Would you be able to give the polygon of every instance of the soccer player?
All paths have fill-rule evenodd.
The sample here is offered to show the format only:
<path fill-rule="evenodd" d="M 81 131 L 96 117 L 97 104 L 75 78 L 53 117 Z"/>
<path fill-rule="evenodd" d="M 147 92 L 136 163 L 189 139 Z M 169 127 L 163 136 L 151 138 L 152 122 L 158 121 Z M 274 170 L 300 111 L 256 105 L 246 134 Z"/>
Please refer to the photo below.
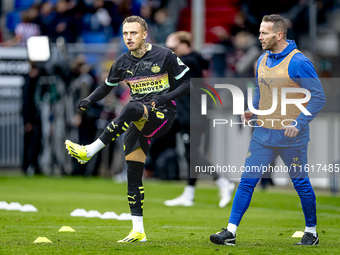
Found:
<path fill-rule="evenodd" d="M 268 166 L 279 154 L 290 170 L 289 175 L 300 198 L 306 226 L 303 237 L 296 245 L 318 245 L 319 239 L 316 230 L 316 202 L 315 195 L 305 168 L 307 161 L 307 145 L 309 141 L 309 122 L 313 120 L 324 105 L 326 100 L 322 86 L 311 61 L 298 51 L 294 41 L 286 39 L 287 25 L 283 17 L 279 15 L 265 15 L 262 20 L 259 37 L 263 50 L 268 51 L 260 57 L 257 64 L 256 73 L 257 82 L 253 102 L 254 108 L 260 110 L 269 109 L 272 103 L 272 89 L 276 87 L 279 96 L 283 88 L 304 88 L 310 92 L 311 97 L 307 105 L 303 105 L 312 115 L 306 115 L 294 105 L 287 105 L 287 115 L 281 115 L 281 100 L 278 96 L 278 106 L 274 113 L 268 116 L 259 116 L 249 147 L 245 164 L 245 168 L 255 166 Z M 254 189 L 261 176 L 262 171 L 254 172 L 246 171 L 241 175 L 241 180 L 236 192 L 227 228 L 209 237 L 213 243 L 220 244 L 235 245 L 236 231 L 244 214 L 249 206 Z M 287 96 L 291 98 L 304 98 L 305 94 L 294 92 Z M 253 114 L 248 110 L 242 116 L 242 120 L 249 121 Z M 285 119 L 295 120 L 288 126 L 282 127 L 280 123 Z M 280 119 L 274 125 L 267 119 Z M 260 127 L 263 121 L 264 125 Z"/>
<path fill-rule="evenodd" d="M 145 20 L 137 16 L 130 16 L 123 21 L 123 35 L 124 41 L 129 51 L 117 59 L 113 65 L 105 82 L 86 98 L 80 101 L 78 108 L 84 111 L 93 103 L 105 97 L 119 82 L 124 80 L 129 86 L 132 99 L 122 110 L 119 116 L 112 121 L 96 141 L 89 145 L 83 146 L 65 140 L 66 147 L 70 154 L 83 164 L 89 161 L 94 154 L 125 132 L 124 141 L 125 158 L 127 163 L 128 187 L 127 195 L 132 217 L 133 228 L 127 237 L 119 241 L 124 243 L 135 242 L 146 242 L 146 237 L 143 224 L 143 212 L 144 192 L 142 177 L 146 155 L 150 143 L 150 139 L 162 136 L 169 130 L 176 113 L 176 108 L 174 100 L 185 95 L 190 92 L 190 83 L 187 73 L 189 68 L 169 49 L 146 43 L 147 27 Z M 174 79 L 180 82 L 181 86 L 174 90 Z"/>
<path fill-rule="evenodd" d="M 178 112 L 176 119 L 179 124 L 178 126 L 182 135 L 185 148 L 185 156 L 190 166 L 187 183 L 182 194 L 178 197 L 171 200 L 167 200 L 163 203 L 167 206 L 190 206 L 194 205 L 195 189 L 197 178 L 190 178 L 190 168 L 194 165 L 203 165 L 207 166 L 211 164 L 206 160 L 204 155 L 199 151 L 199 147 L 201 140 L 202 130 L 204 130 L 204 123 L 206 123 L 206 119 L 199 113 L 200 109 L 199 101 L 193 101 L 190 112 L 190 97 L 189 94 L 176 100 Z M 175 53 L 190 69 L 188 72 L 189 78 L 203 78 L 203 70 L 209 68 L 209 62 L 202 57 L 203 56 L 191 50 L 191 34 L 185 31 L 178 31 L 169 35 L 166 41 L 166 46 L 172 49 Z M 219 206 L 221 208 L 225 207 L 230 201 L 235 188 L 235 184 L 226 178 L 219 177 L 218 173 L 210 173 L 214 179 L 216 184 L 219 188 L 220 199 Z M 191 113 L 191 118 L 194 123 L 194 128 L 190 129 L 190 115 Z M 196 163 L 191 165 L 190 164 L 190 160 Z M 193 174 L 194 171 L 191 169 Z"/>

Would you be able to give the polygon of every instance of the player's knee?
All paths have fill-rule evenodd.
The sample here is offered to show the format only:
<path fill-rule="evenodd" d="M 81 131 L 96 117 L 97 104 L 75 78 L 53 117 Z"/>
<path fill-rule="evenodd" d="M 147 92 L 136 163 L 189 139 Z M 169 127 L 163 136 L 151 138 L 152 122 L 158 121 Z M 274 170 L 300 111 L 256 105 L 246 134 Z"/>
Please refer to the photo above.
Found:
<path fill-rule="evenodd" d="M 134 120 L 136 120 L 140 119 L 143 115 L 144 111 L 144 107 L 143 104 L 136 102 L 128 102 L 130 103 L 126 104 L 122 110 L 121 115 L 128 115 L 132 117 L 133 117 Z"/>
<path fill-rule="evenodd" d="M 125 110 L 132 110 L 139 107 L 139 105 L 141 105 L 140 103 L 136 102 L 132 101 L 134 102 L 131 102 L 127 103 L 124 107 Z"/>
<path fill-rule="evenodd" d="M 306 191 L 307 189 L 308 193 L 311 187 L 312 187 L 310 182 L 309 179 L 310 178 L 292 178 L 292 180 L 294 187 L 298 192 L 301 191 Z"/>
<path fill-rule="evenodd" d="M 125 158 L 127 162 L 129 161 L 136 162 L 144 164 L 146 157 L 146 153 L 143 149 L 139 147 L 140 148 L 138 148 L 130 153 L 131 154 L 126 155 Z"/>
<path fill-rule="evenodd" d="M 240 183 L 238 187 L 239 189 L 243 189 L 249 191 L 253 191 L 256 185 L 259 180 L 258 178 L 241 178 L 241 179 Z"/>

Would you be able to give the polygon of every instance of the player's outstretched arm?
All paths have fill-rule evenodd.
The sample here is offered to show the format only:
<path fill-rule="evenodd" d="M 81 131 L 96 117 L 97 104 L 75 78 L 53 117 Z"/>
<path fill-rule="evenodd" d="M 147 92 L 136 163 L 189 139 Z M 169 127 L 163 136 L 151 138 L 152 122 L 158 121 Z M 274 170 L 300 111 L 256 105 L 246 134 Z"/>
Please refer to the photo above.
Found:
<path fill-rule="evenodd" d="M 86 111 L 91 104 L 98 101 L 102 99 L 107 95 L 109 94 L 113 87 L 105 84 L 102 84 L 97 88 L 86 98 L 81 100 L 78 105 L 78 109 L 83 110 L 81 111 Z"/>
<path fill-rule="evenodd" d="M 190 79 L 187 73 L 178 81 L 182 84 L 176 88 L 178 89 L 176 89 L 166 94 L 156 96 L 150 101 L 155 103 L 155 107 L 164 105 L 165 104 L 171 100 L 174 100 L 184 96 L 190 93 Z"/>

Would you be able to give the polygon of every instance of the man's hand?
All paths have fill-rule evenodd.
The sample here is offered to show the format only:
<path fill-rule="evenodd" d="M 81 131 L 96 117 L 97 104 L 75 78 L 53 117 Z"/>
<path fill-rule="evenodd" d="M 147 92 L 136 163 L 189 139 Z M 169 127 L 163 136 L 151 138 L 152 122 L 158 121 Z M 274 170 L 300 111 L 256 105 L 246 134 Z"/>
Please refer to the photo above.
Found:
<path fill-rule="evenodd" d="M 160 95 L 153 97 L 151 101 L 151 104 L 153 108 L 157 107 L 162 106 L 165 104 L 166 104 L 167 100 L 165 96 L 163 95 Z"/>
<path fill-rule="evenodd" d="M 244 114 L 241 115 L 241 122 L 242 122 L 246 121 L 247 125 L 248 123 L 253 115 L 254 114 L 250 111 L 245 111 Z"/>
<path fill-rule="evenodd" d="M 296 127 L 292 126 L 285 126 L 287 127 L 283 127 L 280 129 L 285 130 L 285 134 L 284 132 L 285 137 L 290 137 L 292 138 L 296 137 L 299 132 L 299 131 Z"/>
<path fill-rule="evenodd" d="M 79 103 L 77 108 L 82 111 L 86 111 L 91 104 L 91 101 L 89 99 L 85 98 L 86 99 L 81 100 Z"/>

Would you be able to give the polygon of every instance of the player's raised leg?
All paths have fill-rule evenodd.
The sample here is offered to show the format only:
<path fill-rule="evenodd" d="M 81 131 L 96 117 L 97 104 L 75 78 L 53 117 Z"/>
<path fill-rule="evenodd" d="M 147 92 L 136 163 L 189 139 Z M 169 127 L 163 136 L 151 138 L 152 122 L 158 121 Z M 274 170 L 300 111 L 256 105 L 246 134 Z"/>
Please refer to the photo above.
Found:
<path fill-rule="evenodd" d="M 147 119 L 147 111 L 145 106 L 141 103 L 136 102 L 132 101 L 125 105 L 121 112 L 119 116 L 111 122 L 97 140 L 91 144 L 85 146 L 79 145 L 68 140 L 65 140 L 66 148 L 71 156 L 76 158 L 80 164 L 84 164 L 88 162 L 92 157 L 94 155 L 112 141 L 113 141 L 126 131 L 132 121 L 138 121 L 141 119 Z"/>

